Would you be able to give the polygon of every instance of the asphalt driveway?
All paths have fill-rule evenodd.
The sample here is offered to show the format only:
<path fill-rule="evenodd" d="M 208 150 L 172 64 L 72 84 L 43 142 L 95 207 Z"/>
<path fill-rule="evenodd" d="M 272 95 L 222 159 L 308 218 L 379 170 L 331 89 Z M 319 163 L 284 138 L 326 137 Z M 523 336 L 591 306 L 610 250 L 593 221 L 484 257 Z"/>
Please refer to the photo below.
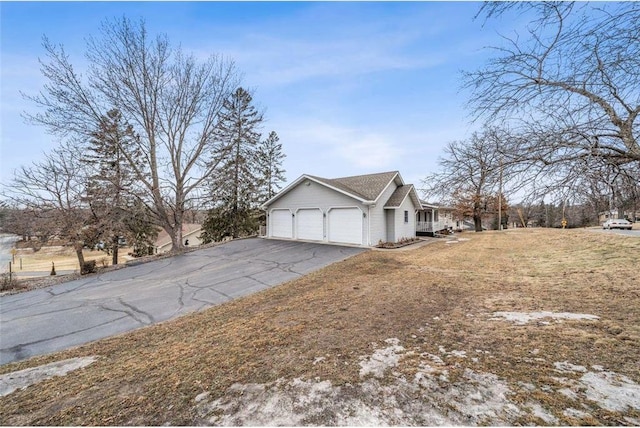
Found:
<path fill-rule="evenodd" d="M 359 253 L 365 249 L 308 243 L 260 239 L 234 240 L 223 245 L 191 252 L 171 258 L 167 258 L 23 293 L 0 297 L 0 365 L 68 348 L 163 321 L 206 308 L 283 283 Z"/>

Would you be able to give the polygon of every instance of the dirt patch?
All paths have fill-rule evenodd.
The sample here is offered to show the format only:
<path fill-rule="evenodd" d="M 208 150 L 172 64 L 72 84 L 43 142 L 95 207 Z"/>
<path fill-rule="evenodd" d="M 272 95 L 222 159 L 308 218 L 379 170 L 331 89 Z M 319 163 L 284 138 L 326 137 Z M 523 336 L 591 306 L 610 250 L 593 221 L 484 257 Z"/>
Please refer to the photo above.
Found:
<path fill-rule="evenodd" d="M 594 233 L 586 231 L 539 229 L 462 234 L 454 246 L 443 240 L 408 252 L 369 251 L 297 280 L 251 296 L 172 321 L 60 353 L 0 367 L 1 374 L 68 358 L 101 355 L 91 366 L 0 397 L 0 416 L 4 423 L 15 425 L 192 425 L 197 424 L 382 425 L 639 425 L 638 401 L 640 330 L 640 271 L 636 268 L 640 242 L 637 238 Z M 496 313 L 527 314 L 527 323 L 512 322 Z"/>

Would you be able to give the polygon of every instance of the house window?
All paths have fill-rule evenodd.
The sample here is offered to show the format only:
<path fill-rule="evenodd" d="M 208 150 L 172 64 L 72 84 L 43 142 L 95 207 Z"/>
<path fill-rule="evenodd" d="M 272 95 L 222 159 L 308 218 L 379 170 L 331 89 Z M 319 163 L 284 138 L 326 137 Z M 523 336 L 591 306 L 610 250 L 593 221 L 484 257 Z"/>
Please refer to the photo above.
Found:
<path fill-rule="evenodd" d="M 409 222 L 409 212 L 405 210 L 404 213 L 404 222 L 407 223 Z"/>

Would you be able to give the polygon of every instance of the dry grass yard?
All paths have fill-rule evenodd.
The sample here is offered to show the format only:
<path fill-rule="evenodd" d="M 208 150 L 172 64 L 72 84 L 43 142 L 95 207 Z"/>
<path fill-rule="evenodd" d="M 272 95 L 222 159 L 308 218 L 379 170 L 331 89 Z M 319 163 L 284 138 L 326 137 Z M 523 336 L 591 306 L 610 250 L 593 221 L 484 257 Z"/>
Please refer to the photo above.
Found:
<path fill-rule="evenodd" d="M 14 266 L 14 270 L 20 278 L 27 278 L 31 277 L 30 273 L 37 272 L 51 272 L 52 262 L 56 263 L 55 264 L 56 271 L 65 271 L 72 270 L 79 271 L 79 265 L 77 257 L 73 248 L 66 246 L 45 246 L 36 251 L 31 248 L 20 248 L 16 250 Z M 97 267 L 106 267 L 111 265 L 112 257 L 103 251 L 97 250 L 90 250 L 84 249 L 83 254 L 86 261 L 95 260 Z M 119 261 L 122 263 L 131 258 L 126 254 L 132 250 L 129 248 L 121 248 L 119 251 Z"/>
<path fill-rule="evenodd" d="M 640 239 L 580 230 L 533 229 L 462 234 L 454 241 L 444 239 L 417 249 L 406 251 L 370 251 L 278 287 L 183 318 L 63 352 L 0 367 L 5 382 L 20 375 L 13 372 L 71 358 L 90 357 L 63 376 L 53 377 L 0 397 L 0 420 L 7 425 L 500 425 L 640 425 Z"/>

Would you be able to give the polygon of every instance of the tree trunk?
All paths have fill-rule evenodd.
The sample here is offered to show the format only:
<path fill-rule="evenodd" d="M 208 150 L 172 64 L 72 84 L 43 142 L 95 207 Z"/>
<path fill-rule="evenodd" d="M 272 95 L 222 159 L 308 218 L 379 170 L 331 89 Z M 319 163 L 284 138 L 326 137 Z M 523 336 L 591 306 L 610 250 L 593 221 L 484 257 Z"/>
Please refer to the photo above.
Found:
<path fill-rule="evenodd" d="M 182 229 L 182 223 L 180 220 L 179 224 L 174 225 L 170 231 L 167 231 L 171 237 L 172 241 L 172 248 L 171 253 L 175 253 L 179 251 L 184 248 L 182 240 L 183 236 Z"/>
<path fill-rule="evenodd" d="M 473 219 L 474 220 L 475 232 L 481 232 L 483 231 L 482 226 L 482 219 L 481 215 L 477 214 L 474 214 Z"/>
<path fill-rule="evenodd" d="M 84 262 L 85 264 L 83 253 L 83 244 L 81 243 L 76 243 L 74 246 L 78 260 L 80 268 L 81 274 L 84 270 Z"/>
<path fill-rule="evenodd" d="M 112 265 L 117 265 L 118 263 L 118 256 L 119 240 L 118 236 L 114 236 L 113 240 L 112 251 Z"/>

